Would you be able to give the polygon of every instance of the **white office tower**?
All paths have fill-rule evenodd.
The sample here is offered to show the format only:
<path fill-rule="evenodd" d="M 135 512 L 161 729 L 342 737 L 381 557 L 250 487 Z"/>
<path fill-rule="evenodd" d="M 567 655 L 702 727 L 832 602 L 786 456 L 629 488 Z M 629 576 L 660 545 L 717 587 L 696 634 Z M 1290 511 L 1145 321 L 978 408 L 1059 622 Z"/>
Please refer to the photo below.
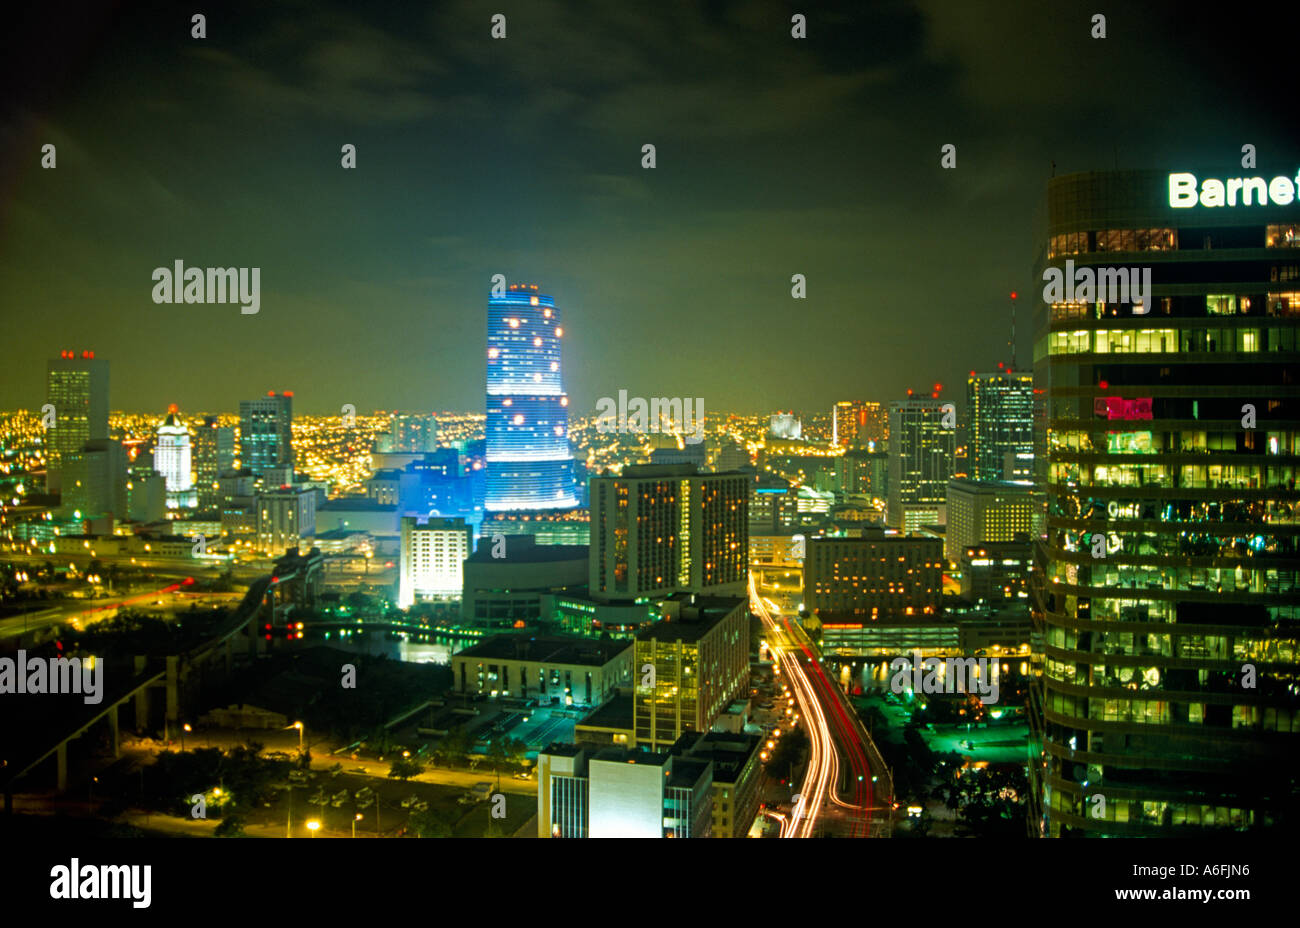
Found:
<path fill-rule="evenodd" d="M 197 505 L 197 494 L 193 484 L 190 437 L 187 427 L 179 421 L 176 415 L 178 407 L 172 403 L 162 424 L 158 427 L 154 454 L 155 470 L 165 478 L 167 493 L 167 505 L 168 509 L 191 508 Z"/>

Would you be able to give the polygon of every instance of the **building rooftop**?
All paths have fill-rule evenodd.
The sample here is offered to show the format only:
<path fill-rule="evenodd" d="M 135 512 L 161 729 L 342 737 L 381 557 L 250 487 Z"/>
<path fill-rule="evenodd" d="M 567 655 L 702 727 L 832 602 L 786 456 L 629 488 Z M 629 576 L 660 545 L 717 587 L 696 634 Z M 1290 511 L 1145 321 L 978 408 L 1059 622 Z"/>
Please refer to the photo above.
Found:
<path fill-rule="evenodd" d="M 950 478 L 949 483 L 949 489 L 954 488 L 977 492 L 981 491 L 990 492 L 1000 490 L 1011 490 L 1024 491 L 1033 489 L 1032 484 L 1024 481 L 994 480 L 979 481 L 969 478 Z"/>
<path fill-rule="evenodd" d="M 713 781 L 720 783 L 734 783 L 748 762 L 759 749 L 763 739 L 757 735 L 721 732 L 709 732 L 702 735 L 688 733 L 697 739 L 688 749 L 688 754 L 696 758 L 712 760 L 714 766 Z"/>
<path fill-rule="evenodd" d="M 671 755 L 666 752 L 652 752 L 617 746 L 601 748 L 592 756 L 592 760 L 599 760 L 609 762 L 663 766 L 668 760 Z"/>
<path fill-rule="evenodd" d="M 628 640 L 608 641 L 575 636 L 513 634 L 507 633 L 494 636 L 457 653 L 455 657 L 507 660 L 525 660 L 535 663 L 562 664 L 585 666 L 603 666 L 632 645 Z"/>
<path fill-rule="evenodd" d="M 497 558 L 492 555 L 494 545 L 490 536 L 485 535 L 480 538 L 477 550 L 466 559 L 470 562 L 476 564 L 493 563 L 509 564 L 516 563 L 541 563 L 562 561 L 585 560 L 589 557 L 589 547 L 585 545 L 537 545 L 535 535 L 506 535 L 504 557 Z"/>
<path fill-rule="evenodd" d="M 721 596 L 707 596 L 689 593 L 677 593 L 663 601 L 663 620 L 640 630 L 636 636 L 637 640 L 698 641 L 736 609 L 744 606 L 747 601 L 744 597 Z"/>
<path fill-rule="evenodd" d="M 634 722 L 634 696 L 621 694 L 615 696 L 577 723 L 577 727 L 607 729 L 632 729 Z"/>
<path fill-rule="evenodd" d="M 316 539 L 328 541 L 333 540 L 345 540 L 354 536 L 368 534 L 363 530 L 344 527 L 317 533 L 315 535 Z"/>
<path fill-rule="evenodd" d="M 382 504 L 373 499 L 365 497 L 344 497 L 328 501 L 319 506 L 317 511 L 353 511 L 394 512 L 398 509 L 395 504 Z"/>
<path fill-rule="evenodd" d="M 668 786 L 690 788 L 708 771 L 712 774 L 713 763 L 711 758 L 703 757 L 688 757 L 676 757 L 672 764 L 672 773 L 668 781 Z"/>
<path fill-rule="evenodd" d="M 899 531 L 890 531 L 884 526 L 874 523 L 868 523 L 860 527 L 861 534 L 846 536 L 818 536 L 808 538 L 808 544 L 812 546 L 834 543 L 865 544 L 886 541 L 892 542 L 933 543 L 937 539 L 921 533 L 904 534 Z"/>

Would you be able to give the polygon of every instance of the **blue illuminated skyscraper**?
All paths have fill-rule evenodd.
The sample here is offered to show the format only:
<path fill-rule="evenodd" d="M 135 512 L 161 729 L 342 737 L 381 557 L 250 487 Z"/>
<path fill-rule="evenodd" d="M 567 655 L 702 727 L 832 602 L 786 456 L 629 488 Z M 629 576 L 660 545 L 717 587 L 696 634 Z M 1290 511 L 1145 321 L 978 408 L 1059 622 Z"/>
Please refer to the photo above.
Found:
<path fill-rule="evenodd" d="M 490 511 L 562 509 L 576 507 L 572 454 L 568 439 L 567 396 L 564 392 L 561 368 L 561 318 L 552 298 L 539 293 L 537 285 L 512 284 L 502 296 L 491 297 L 488 304 L 486 454 L 487 480 L 485 510 Z"/>

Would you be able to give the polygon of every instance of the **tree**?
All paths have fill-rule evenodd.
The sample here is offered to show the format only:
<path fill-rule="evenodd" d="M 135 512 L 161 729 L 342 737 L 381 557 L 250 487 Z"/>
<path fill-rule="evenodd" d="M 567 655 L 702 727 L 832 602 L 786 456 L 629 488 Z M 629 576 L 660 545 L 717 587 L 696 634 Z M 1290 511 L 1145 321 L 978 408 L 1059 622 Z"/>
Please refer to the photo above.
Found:
<path fill-rule="evenodd" d="M 414 812 L 409 816 L 408 823 L 411 830 L 420 838 L 444 838 L 452 836 L 452 827 L 445 814 L 432 807 L 428 809 Z"/>
<path fill-rule="evenodd" d="M 398 757 L 393 759 L 388 776 L 405 781 L 412 777 L 419 775 L 423 770 L 421 764 L 413 758 Z"/>
<path fill-rule="evenodd" d="M 507 740 L 507 749 L 510 761 L 517 765 L 522 765 L 525 761 L 528 748 L 527 742 L 522 739 L 515 738 Z"/>
<path fill-rule="evenodd" d="M 462 764 L 470 751 L 471 741 L 467 732 L 461 727 L 457 727 L 449 732 L 442 740 L 439 746 L 440 753 L 446 758 L 448 764 Z"/>
<path fill-rule="evenodd" d="M 224 817 L 213 832 L 214 836 L 219 838 L 234 837 L 246 837 L 245 828 L 246 821 L 242 815 L 232 814 Z"/>
<path fill-rule="evenodd" d="M 951 768 L 947 778 L 935 791 L 937 796 L 944 796 L 947 808 L 958 811 L 956 834 L 960 837 L 1024 837 L 1027 833 L 1027 810 L 1028 782 L 1025 770 L 1020 768 L 958 769 Z"/>
<path fill-rule="evenodd" d="M 487 757 L 491 769 L 498 771 L 504 770 L 509 760 L 509 754 L 507 746 L 509 739 L 502 737 L 492 739 L 488 746 Z"/>
<path fill-rule="evenodd" d="M 390 753 L 393 747 L 393 740 L 391 732 L 381 724 L 374 728 L 366 739 L 366 746 L 381 756 Z"/>

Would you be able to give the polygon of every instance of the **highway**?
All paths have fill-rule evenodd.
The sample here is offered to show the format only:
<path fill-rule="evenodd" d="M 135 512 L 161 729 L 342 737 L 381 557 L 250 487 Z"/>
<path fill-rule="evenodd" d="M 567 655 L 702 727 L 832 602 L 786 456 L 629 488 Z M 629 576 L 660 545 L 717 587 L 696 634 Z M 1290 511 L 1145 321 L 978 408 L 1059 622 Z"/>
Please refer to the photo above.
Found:
<path fill-rule="evenodd" d="M 818 650 L 798 623 L 781 614 L 775 603 L 760 596 L 752 572 L 748 583 L 751 606 L 764 625 L 779 674 L 791 688 L 810 743 L 809 762 L 790 817 L 782 822 L 781 837 L 812 837 L 820 833 L 850 837 L 878 837 L 892 834 L 893 785 L 888 769 L 843 692 L 824 672 Z"/>

